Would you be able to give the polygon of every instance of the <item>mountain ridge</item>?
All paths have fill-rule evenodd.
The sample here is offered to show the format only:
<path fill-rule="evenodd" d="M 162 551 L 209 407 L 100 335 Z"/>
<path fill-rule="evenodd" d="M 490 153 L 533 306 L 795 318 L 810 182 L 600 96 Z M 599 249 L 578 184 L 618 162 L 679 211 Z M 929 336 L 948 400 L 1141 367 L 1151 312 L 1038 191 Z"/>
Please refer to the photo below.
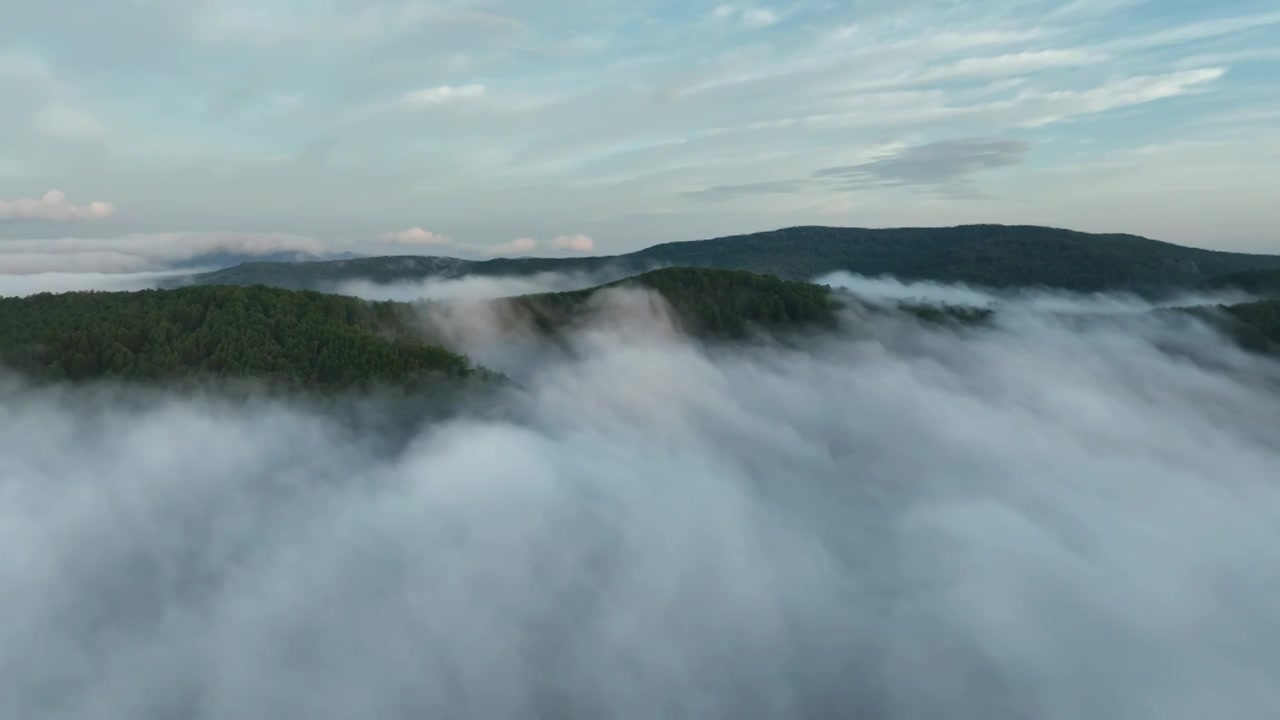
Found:
<path fill-rule="evenodd" d="M 975 224 L 946 227 L 888 228 L 848 228 L 810 225 L 699 240 L 670 241 L 625 254 L 559 258 L 499 258 L 472 260 L 451 257 L 402 255 L 300 263 L 247 263 L 182 279 L 183 284 L 267 285 L 295 289 L 332 290 L 334 284 L 356 279 L 387 283 L 479 276 L 526 275 L 548 272 L 600 274 L 602 283 L 668 266 L 705 267 L 771 274 L 787 280 L 808 281 L 832 272 L 843 271 L 866 275 L 892 275 L 900 279 L 966 283 L 994 287 L 1048 287 L 1082 291 L 1155 291 L 1190 288 L 1219 275 L 1280 268 L 1280 256 L 1212 250 L 1187 246 L 1125 233 L 1094 233 L 1032 225 Z"/>

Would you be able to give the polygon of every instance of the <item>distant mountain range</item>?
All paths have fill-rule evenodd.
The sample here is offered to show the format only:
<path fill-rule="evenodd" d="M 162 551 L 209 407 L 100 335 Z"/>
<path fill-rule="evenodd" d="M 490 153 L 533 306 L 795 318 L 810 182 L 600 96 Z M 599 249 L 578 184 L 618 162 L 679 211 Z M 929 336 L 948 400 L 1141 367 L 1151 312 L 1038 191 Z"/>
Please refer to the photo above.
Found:
<path fill-rule="evenodd" d="M 619 279 L 662 267 L 677 266 L 743 270 L 774 275 L 783 279 L 808 281 L 836 271 L 1002 288 L 1039 286 L 1080 291 L 1127 291 L 1150 293 L 1199 288 L 1235 277 L 1235 282 L 1268 282 L 1260 271 L 1280 271 L 1280 255 L 1243 254 L 1188 247 L 1128 234 L 1095 234 L 1037 226 L 971 225 L 935 228 L 864 229 L 808 226 L 706 240 L 664 243 L 623 255 L 564 258 L 503 258 L 480 261 L 424 256 L 359 257 L 309 262 L 250 262 L 184 278 L 179 284 L 226 285 L 262 285 L 293 289 L 331 290 L 341 282 L 355 280 L 390 283 L 468 276 L 518 276 L 549 272 L 587 273 L 602 281 Z"/>
<path fill-rule="evenodd" d="M 267 254 L 255 255 L 219 251 L 203 254 L 169 264 L 170 268 L 176 270 L 189 270 L 215 268 L 228 268 L 248 263 L 286 263 L 321 262 L 352 259 L 364 256 L 351 252 L 325 253 L 321 254 L 298 251 L 281 251 Z"/>

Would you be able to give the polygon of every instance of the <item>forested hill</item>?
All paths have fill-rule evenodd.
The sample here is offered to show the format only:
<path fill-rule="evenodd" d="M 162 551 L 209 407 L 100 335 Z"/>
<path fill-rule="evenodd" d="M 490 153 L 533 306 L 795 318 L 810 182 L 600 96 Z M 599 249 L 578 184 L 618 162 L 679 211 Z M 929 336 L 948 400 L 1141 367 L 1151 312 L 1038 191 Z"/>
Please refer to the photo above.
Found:
<path fill-rule="evenodd" d="M 370 302 L 350 297 L 264 287 L 198 286 L 179 289 L 130 292 L 83 292 L 0 299 L 0 366 L 46 380 L 110 378 L 147 381 L 255 378 L 283 387 L 340 388 L 359 386 L 441 387 L 437 380 L 491 376 L 462 356 L 430 341 L 422 309 L 406 303 Z M 554 335 L 572 327 L 605 297 L 600 292 L 631 287 L 655 291 L 664 298 L 685 330 L 704 340 L 742 340 L 761 330 L 780 337 L 794 330 L 837 329 L 837 310 L 842 302 L 856 302 L 824 287 L 741 271 L 694 268 L 667 268 L 588 290 L 494 300 L 513 312 L 498 314 Z M 1249 349 L 1272 353 L 1280 352 L 1280 299 L 1226 307 L 1187 309 L 1220 326 Z M 929 322 L 982 322 L 992 315 L 992 309 L 899 305 L 899 309 Z"/>
<path fill-rule="evenodd" d="M 804 282 L 838 270 L 868 275 L 891 274 L 901 279 L 967 283 L 995 287 L 1044 286 L 1082 291 L 1187 289 L 1224 274 L 1263 269 L 1280 269 L 1280 255 L 1254 255 L 1197 249 L 1125 234 L 1094 234 L 1035 226 L 972 225 L 943 228 L 867 229 L 822 227 L 800 227 L 715 239 L 661 244 L 626 255 L 574 258 L 508 258 L 480 261 L 430 257 L 386 257 L 311 263 L 252 263 L 192 277 L 190 281 L 202 284 L 264 285 L 325 290 L 344 280 L 359 279 L 386 282 L 481 275 L 525 275 L 543 272 L 588 272 L 614 280 L 669 265 L 746 270 Z"/>
<path fill-rule="evenodd" d="M 403 384 L 435 376 L 464 376 L 473 373 L 466 358 L 441 347 L 427 344 L 410 329 L 402 308 L 392 303 L 370 303 L 353 298 L 267 288 L 197 287 L 174 290 L 151 290 L 135 292 L 83 292 L 0 299 L 0 360 L 6 368 L 45 379 L 85 379 L 112 377 L 128 380 L 169 380 L 203 376 L 257 378 L 292 385 L 339 387 L 368 382 Z"/>
<path fill-rule="evenodd" d="M 1209 290 L 1238 290 L 1260 296 L 1272 298 L 1280 298 L 1280 268 L 1272 269 L 1251 270 L 1227 274 L 1211 278 L 1202 284 L 1203 288 Z"/>
<path fill-rule="evenodd" d="M 409 385 L 431 378 L 490 374 L 468 364 L 468 359 L 430 341 L 416 309 L 409 303 L 369 302 L 350 297 L 264 287 L 199 286 L 174 289 L 131 292 L 80 292 L 0 299 L 0 366 L 42 379 L 76 379 L 170 380 L 192 378 L 256 378 L 291 386 L 340 388 L 363 384 Z M 665 269 L 608 286 L 632 285 L 658 291 L 667 300 L 684 328 L 706 339 L 742 338 L 755 329 L 780 330 L 834 321 L 836 305 L 828 288 L 743 272 L 700 269 Z M 601 287 L 578 292 L 528 296 L 494 302 L 510 304 L 523 319 L 552 334 L 570 327 Z"/>
<path fill-rule="evenodd" d="M 654 291 L 661 295 L 683 329 L 696 337 L 714 340 L 746 338 L 756 331 L 775 332 L 806 328 L 834 328 L 839 303 L 827 287 L 743 271 L 696 268 L 665 268 L 586 290 L 530 295 L 493 301 L 507 306 L 508 316 L 522 318 L 544 332 L 554 332 L 573 327 L 589 310 L 601 291 L 632 288 Z"/>

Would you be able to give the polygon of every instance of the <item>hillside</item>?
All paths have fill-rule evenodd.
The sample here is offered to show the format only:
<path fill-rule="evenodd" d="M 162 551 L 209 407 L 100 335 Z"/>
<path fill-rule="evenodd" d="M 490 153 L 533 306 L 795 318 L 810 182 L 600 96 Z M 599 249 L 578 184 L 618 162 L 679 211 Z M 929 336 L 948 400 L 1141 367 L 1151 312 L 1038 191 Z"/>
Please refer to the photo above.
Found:
<path fill-rule="evenodd" d="M 253 378 L 283 387 L 336 388 L 378 385 L 408 387 L 443 378 L 490 377 L 488 373 L 430 339 L 428 327 L 413 320 L 423 308 L 407 303 L 369 302 L 349 297 L 262 287 L 200 286 L 169 290 L 48 294 L 0 299 L 0 365 L 46 380 L 110 378 L 143 381 Z M 588 290 L 532 295 L 488 301 L 508 311 L 496 314 L 553 336 L 576 327 L 598 303 L 602 291 L 638 288 L 656 291 L 667 301 L 681 327 L 695 337 L 711 341 L 746 339 L 759 330 L 781 338 L 796 330 L 834 330 L 842 303 L 858 303 L 855 298 L 840 296 L 827 287 L 743 271 L 685 267 L 653 271 Z M 1182 308 L 1216 324 L 1248 349 L 1270 353 L 1280 351 L 1280 301 L 1268 300 L 1224 307 Z M 899 302 L 898 309 L 929 323 L 980 324 L 999 310 Z M 873 314 L 891 311 L 867 307 Z"/>
<path fill-rule="evenodd" d="M 0 360 L 7 367 L 38 378 L 79 380 L 108 377 L 130 380 L 165 380 L 200 376 L 260 378 L 291 385 L 338 387 L 367 382 L 403 384 L 434 375 L 463 376 L 472 373 L 466 358 L 418 339 L 404 324 L 400 309 L 389 303 L 368 303 L 354 298 L 266 288 L 197 287 L 133 292 L 45 294 L 0 300 Z"/>
<path fill-rule="evenodd" d="M 1202 288 L 1208 290 L 1238 290 L 1265 297 L 1280 298 L 1280 268 L 1243 271 L 1216 276 L 1208 279 L 1201 284 Z"/>
<path fill-rule="evenodd" d="M 656 291 L 668 304 L 685 331 L 697 337 L 708 339 L 742 339 L 755 330 L 776 331 L 813 326 L 833 327 L 839 304 L 826 287 L 743 271 L 696 268 L 665 268 L 586 290 L 529 295 L 495 301 L 506 306 L 511 315 L 527 318 L 543 332 L 557 332 L 573 325 L 591 305 L 598 292 L 633 287 Z"/>
<path fill-rule="evenodd" d="M 1207 321 L 1216 325 L 1225 333 L 1234 339 L 1241 347 L 1256 352 L 1280 355 L 1280 300 L 1263 300 L 1227 306 L 1207 307 L 1190 309 L 1195 313 Z"/>
<path fill-rule="evenodd" d="M 477 261 L 431 257 L 385 257 L 313 263 L 252 263 L 192 277 L 189 281 L 201 284 L 265 285 L 325 290 L 344 280 L 363 279 L 381 283 L 419 279 L 533 274 L 543 272 L 590 272 L 616 279 L 666 266 L 710 267 L 772 274 L 784 279 L 805 281 L 840 270 L 867 275 L 890 274 L 904 280 L 960 282 L 999 288 L 1041 286 L 1083 291 L 1117 290 L 1156 291 L 1194 287 L 1215 276 L 1280 267 L 1280 255 L 1255 255 L 1190 248 L 1131 235 L 1095 234 L 1035 226 L 974 225 L 944 228 L 865 229 L 821 227 L 799 227 L 732 237 L 662 244 L 624 255 L 577 258 L 520 258 Z"/>

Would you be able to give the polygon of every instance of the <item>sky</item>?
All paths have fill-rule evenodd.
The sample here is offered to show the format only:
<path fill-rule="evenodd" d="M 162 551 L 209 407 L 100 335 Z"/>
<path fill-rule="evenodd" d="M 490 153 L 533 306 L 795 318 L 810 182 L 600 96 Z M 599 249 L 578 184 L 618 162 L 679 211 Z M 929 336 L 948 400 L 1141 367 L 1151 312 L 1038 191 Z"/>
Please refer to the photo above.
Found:
<path fill-rule="evenodd" d="M 13 272 L 151 270 L 117 249 L 145 247 L 166 258 L 212 249 L 318 249 L 464 255 L 616 253 L 664 242 L 812 224 L 868 227 L 1024 223 L 1137 234 L 1206 248 L 1280 252 L 1275 194 L 1280 183 L 1280 9 L 1270 0 L 929 0 L 724 3 L 596 0 L 0 0 L 0 269 Z"/>

